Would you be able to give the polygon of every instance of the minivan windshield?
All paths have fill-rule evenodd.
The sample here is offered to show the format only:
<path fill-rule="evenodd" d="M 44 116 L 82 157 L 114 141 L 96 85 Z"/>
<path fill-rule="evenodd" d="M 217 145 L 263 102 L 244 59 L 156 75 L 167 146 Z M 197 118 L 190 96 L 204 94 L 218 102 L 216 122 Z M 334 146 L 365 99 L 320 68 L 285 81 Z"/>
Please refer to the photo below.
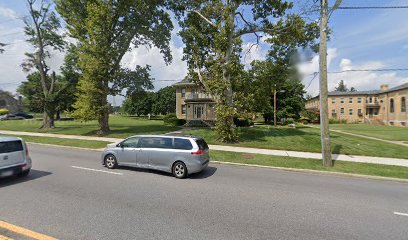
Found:
<path fill-rule="evenodd" d="M 8 153 L 12 152 L 21 151 L 23 150 L 22 142 L 19 140 L 14 141 L 0 142 L 0 154 L 3 153 Z"/>
<path fill-rule="evenodd" d="M 198 139 L 196 140 L 195 140 L 200 150 L 208 150 L 209 148 L 207 144 L 204 139 Z"/>

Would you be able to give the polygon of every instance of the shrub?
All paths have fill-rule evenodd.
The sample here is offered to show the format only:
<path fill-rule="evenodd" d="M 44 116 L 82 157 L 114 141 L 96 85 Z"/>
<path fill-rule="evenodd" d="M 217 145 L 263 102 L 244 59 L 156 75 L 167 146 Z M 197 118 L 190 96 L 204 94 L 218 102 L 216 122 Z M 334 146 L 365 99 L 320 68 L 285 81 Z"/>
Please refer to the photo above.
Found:
<path fill-rule="evenodd" d="M 295 122 L 296 121 L 292 118 L 287 118 L 287 120 L 286 118 L 284 122 L 283 120 L 283 125 L 294 124 Z"/>
<path fill-rule="evenodd" d="M 186 120 L 184 119 L 178 119 L 176 114 L 169 114 L 165 116 L 164 115 L 163 120 L 165 125 L 177 126 L 181 126 L 185 124 L 186 122 Z"/>
<path fill-rule="evenodd" d="M 329 121 L 330 124 L 346 124 L 347 122 L 347 120 L 346 119 L 330 118 Z"/>
<path fill-rule="evenodd" d="M 9 110 L 7 109 L 0 109 L 0 115 L 4 115 L 9 113 Z"/>
<path fill-rule="evenodd" d="M 254 125 L 254 124 L 250 119 L 234 118 L 234 124 L 238 127 L 248 127 Z"/>

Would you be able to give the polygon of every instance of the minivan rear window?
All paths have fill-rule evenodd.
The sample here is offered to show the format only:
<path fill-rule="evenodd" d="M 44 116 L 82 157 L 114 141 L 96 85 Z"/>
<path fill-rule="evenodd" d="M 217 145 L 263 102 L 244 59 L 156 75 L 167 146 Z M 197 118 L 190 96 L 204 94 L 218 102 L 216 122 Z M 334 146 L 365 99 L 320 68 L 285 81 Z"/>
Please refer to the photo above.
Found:
<path fill-rule="evenodd" d="M 174 141 L 175 147 L 176 149 L 185 150 L 191 150 L 193 147 L 189 139 L 187 139 L 175 138 Z"/>
<path fill-rule="evenodd" d="M 200 150 L 206 150 L 210 148 L 208 146 L 204 139 L 199 139 L 195 140 Z"/>
<path fill-rule="evenodd" d="M 23 149 L 22 142 L 19 140 L 15 140 L 17 141 L 0 142 L 0 154 L 3 153 L 7 153 L 19 151 L 23 151 Z"/>

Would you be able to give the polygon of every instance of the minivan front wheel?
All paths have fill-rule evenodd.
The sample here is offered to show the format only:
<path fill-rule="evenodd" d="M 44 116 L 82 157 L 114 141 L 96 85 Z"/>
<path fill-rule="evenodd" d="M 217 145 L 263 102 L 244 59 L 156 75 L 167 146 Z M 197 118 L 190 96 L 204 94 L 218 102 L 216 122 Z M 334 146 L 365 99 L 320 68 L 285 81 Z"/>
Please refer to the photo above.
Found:
<path fill-rule="evenodd" d="M 110 169 L 113 169 L 117 167 L 117 161 L 115 156 L 110 154 L 106 156 L 105 159 L 105 166 Z"/>
<path fill-rule="evenodd" d="M 188 174 L 186 165 L 182 162 L 177 162 L 173 165 L 173 169 L 172 171 L 174 176 L 177 178 L 181 179 L 186 177 L 187 175 Z"/>

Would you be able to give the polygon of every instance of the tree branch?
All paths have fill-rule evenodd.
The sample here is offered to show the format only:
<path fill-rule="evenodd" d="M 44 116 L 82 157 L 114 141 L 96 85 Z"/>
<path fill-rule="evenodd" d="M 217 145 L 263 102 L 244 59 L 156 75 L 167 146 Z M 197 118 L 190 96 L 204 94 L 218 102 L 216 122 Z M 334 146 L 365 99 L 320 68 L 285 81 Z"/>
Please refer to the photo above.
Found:
<path fill-rule="evenodd" d="M 218 29 L 218 26 L 203 15 L 198 11 L 196 10 L 189 10 L 189 12 L 193 12 L 197 14 L 198 15 L 208 23 L 212 26 Z"/>

